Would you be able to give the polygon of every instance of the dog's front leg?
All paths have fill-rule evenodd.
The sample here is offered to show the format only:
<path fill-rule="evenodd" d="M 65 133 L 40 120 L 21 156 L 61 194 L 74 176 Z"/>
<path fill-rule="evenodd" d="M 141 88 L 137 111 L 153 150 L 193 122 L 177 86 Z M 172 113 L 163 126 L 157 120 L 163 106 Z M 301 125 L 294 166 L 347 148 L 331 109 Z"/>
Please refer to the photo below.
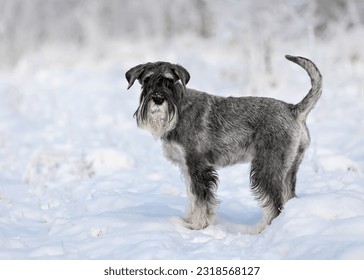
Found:
<path fill-rule="evenodd" d="M 187 193 L 189 201 L 186 218 L 186 226 L 191 229 L 196 230 L 202 229 L 214 223 L 215 213 L 215 209 L 218 203 L 214 194 L 217 184 L 218 177 L 216 171 L 210 166 L 206 165 L 194 160 L 187 160 L 187 169 L 185 173 L 186 181 Z"/>

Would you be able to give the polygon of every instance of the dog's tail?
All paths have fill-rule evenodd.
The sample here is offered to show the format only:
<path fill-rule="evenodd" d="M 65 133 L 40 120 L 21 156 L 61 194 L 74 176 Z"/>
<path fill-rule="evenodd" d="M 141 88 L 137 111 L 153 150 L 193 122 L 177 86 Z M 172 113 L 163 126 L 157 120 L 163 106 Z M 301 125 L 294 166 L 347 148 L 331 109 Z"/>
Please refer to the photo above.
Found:
<path fill-rule="evenodd" d="M 320 72 L 314 63 L 308 59 L 303 57 L 286 55 L 285 58 L 299 65 L 306 70 L 311 80 L 311 89 L 301 102 L 294 106 L 294 112 L 299 119 L 306 120 L 308 113 L 312 110 L 319 99 L 322 93 L 322 77 Z"/>

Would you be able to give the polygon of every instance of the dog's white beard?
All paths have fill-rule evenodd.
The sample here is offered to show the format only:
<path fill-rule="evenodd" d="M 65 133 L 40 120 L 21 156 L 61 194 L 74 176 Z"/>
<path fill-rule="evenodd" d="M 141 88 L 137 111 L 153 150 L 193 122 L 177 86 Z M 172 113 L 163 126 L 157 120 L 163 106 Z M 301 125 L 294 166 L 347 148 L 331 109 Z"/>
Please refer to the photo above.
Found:
<path fill-rule="evenodd" d="M 176 113 L 171 120 L 168 111 L 168 106 L 167 102 L 163 102 L 161 105 L 157 105 L 152 101 L 148 103 L 147 115 L 148 115 L 147 119 L 143 120 L 139 118 L 138 122 L 138 126 L 151 132 L 153 136 L 157 139 L 162 137 L 165 133 L 175 128 L 177 121 L 177 117 Z"/>

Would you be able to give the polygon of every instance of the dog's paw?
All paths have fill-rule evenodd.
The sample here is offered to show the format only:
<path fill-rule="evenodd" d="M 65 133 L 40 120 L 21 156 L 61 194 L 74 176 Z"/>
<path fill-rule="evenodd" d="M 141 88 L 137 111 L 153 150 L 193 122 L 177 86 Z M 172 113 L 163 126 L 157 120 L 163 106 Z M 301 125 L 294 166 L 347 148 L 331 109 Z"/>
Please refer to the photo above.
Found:
<path fill-rule="evenodd" d="M 191 230 L 200 230 L 205 229 L 208 225 L 207 223 L 199 224 L 190 223 L 189 221 L 189 223 L 185 222 L 185 227 Z"/>
<path fill-rule="evenodd" d="M 181 217 L 181 218 L 185 224 L 191 224 L 192 222 L 192 217 L 190 216 L 184 216 L 186 217 Z"/>
<path fill-rule="evenodd" d="M 183 218 L 185 225 L 186 228 L 193 230 L 200 230 L 214 224 L 215 218 L 214 212 L 212 208 L 207 209 L 208 207 L 206 206 L 204 207 L 195 207 L 193 212 L 189 207 L 190 210 L 186 212 L 186 214 L 184 218 Z"/>
<path fill-rule="evenodd" d="M 185 227 L 192 230 L 200 230 L 204 229 L 210 225 L 214 223 L 213 222 L 208 220 L 205 220 L 197 219 L 198 220 L 191 218 L 184 219 Z"/>
<path fill-rule="evenodd" d="M 267 224 L 263 222 L 255 226 L 251 226 L 247 228 L 247 232 L 245 233 L 248 233 L 252 235 L 257 235 L 261 233 L 265 228 L 266 228 Z"/>

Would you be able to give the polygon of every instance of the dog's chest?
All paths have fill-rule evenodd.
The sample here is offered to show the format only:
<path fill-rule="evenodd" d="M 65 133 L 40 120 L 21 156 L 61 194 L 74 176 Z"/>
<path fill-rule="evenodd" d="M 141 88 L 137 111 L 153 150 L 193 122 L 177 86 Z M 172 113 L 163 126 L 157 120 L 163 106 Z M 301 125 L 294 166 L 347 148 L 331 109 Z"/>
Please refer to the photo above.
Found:
<path fill-rule="evenodd" d="M 162 142 L 163 144 L 163 148 L 164 156 L 173 163 L 179 165 L 177 166 L 184 167 L 186 164 L 185 155 L 185 151 L 183 147 L 177 143 L 172 141 L 168 141 L 166 140 Z"/>

